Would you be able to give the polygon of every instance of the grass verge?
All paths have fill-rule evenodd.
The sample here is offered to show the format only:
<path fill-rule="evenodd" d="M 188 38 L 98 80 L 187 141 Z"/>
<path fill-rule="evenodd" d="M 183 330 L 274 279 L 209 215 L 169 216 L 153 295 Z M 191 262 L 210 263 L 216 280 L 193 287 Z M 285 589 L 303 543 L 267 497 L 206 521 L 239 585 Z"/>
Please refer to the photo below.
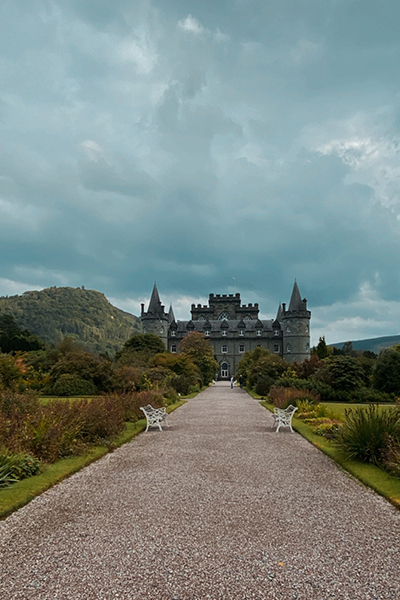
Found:
<path fill-rule="evenodd" d="M 346 459 L 337 447 L 328 440 L 323 437 L 313 433 L 312 427 L 306 424 L 300 419 L 294 417 L 292 423 L 293 428 L 317 448 L 323 452 L 349 473 L 365 485 L 371 488 L 391 502 L 396 508 L 400 509 L 400 478 L 392 475 L 374 465 Z M 261 400 L 260 404 L 272 412 L 273 410 L 273 405 L 262 399 L 258 395 L 248 392 L 254 397 Z M 350 405 L 343 405 L 343 416 L 344 414 L 344 407 L 350 408 L 356 405 L 348 404 Z"/>
<path fill-rule="evenodd" d="M 63 480 L 67 478 L 111 451 L 106 445 L 100 445 L 92 447 L 81 456 L 65 458 L 47 466 L 43 472 L 37 475 L 27 478 L 8 487 L 0 490 L 0 519 L 3 519 L 15 511 L 28 503 L 37 496 Z M 134 423 L 127 423 L 124 430 L 113 442 L 113 447 L 119 447 L 130 441 L 146 428 L 146 420 L 142 419 Z M 166 408 L 169 413 L 186 403 L 183 399 Z"/>

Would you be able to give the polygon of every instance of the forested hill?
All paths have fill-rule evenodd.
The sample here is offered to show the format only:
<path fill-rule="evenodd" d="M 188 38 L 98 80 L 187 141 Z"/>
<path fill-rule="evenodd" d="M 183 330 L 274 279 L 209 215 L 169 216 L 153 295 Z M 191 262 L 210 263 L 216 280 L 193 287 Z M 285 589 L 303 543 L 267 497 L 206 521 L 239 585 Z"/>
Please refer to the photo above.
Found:
<path fill-rule="evenodd" d="M 96 352 L 105 352 L 112 354 L 121 347 L 127 339 L 140 330 L 140 322 L 138 318 L 113 306 L 102 293 L 94 290 L 87 290 L 83 288 L 59 287 L 52 287 L 41 291 L 28 291 L 20 296 L 0 297 L 0 314 L 12 314 L 20 327 L 26 329 L 42 338 L 46 343 L 57 344 L 65 337 L 70 336 L 83 345 L 85 349 Z"/>

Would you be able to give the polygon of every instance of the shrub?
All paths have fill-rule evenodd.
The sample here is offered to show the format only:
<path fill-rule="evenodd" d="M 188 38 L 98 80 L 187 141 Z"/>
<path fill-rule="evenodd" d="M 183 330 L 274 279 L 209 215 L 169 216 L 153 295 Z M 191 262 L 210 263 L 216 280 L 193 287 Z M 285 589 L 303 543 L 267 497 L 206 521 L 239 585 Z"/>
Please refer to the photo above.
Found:
<path fill-rule="evenodd" d="M 330 421 L 331 422 L 324 422 L 320 424 L 314 429 L 314 433 L 323 437 L 329 440 L 333 440 L 337 437 L 339 429 L 343 424 L 338 422 L 334 422 Z"/>
<path fill-rule="evenodd" d="M 59 377 L 52 386 L 51 391 L 54 395 L 67 397 L 74 396 L 93 396 L 99 392 L 93 382 L 82 378 L 75 374 L 70 374 L 66 373 L 59 376 Z"/>
<path fill-rule="evenodd" d="M 258 395 L 263 396 L 267 396 L 270 391 L 275 381 L 275 379 L 267 375 L 261 375 L 257 380 L 255 386 L 255 391 Z"/>
<path fill-rule="evenodd" d="M 394 398 L 393 394 L 386 393 L 372 388 L 361 387 L 352 394 L 352 401 L 360 403 L 376 403 L 393 402 Z"/>
<path fill-rule="evenodd" d="M 40 468 L 40 463 L 36 458 L 24 453 L 14 454 L 9 454 L 4 448 L 0 452 L 0 487 L 5 487 L 9 484 L 33 475 L 39 472 Z"/>
<path fill-rule="evenodd" d="M 367 408 L 361 407 L 354 410 L 350 409 L 346 410 L 346 423 L 339 431 L 335 441 L 338 446 L 345 454 L 350 459 L 361 460 L 359 461 L 380 465 L 387 450 L 390 438 L 396 442 L 400 442 L 400 412 L 395 408 L 381 411 L 377 405 L 369 405 Z"/>
<path fill-rule="evenodd" d="M 296 403 L 301 400 L 305 400 L 315 403 L 319 401 L 319 396 L 315 392 L 308 390 L 301 390 L 294 388 L 276 387 L 272 387 L 269 393 L 269 399 L 276 407 L 281 408 L 285 408 L 291 404 L 298 404 Z"/>

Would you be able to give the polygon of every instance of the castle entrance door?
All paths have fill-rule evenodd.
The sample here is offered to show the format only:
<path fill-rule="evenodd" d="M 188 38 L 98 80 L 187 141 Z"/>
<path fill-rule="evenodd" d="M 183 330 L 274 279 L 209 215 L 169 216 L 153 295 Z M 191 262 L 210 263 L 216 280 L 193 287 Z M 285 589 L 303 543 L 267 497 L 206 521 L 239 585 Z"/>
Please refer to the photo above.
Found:
<path fill-rule="evenodd" d="M 229 367 L 228 363 L 224 362 L 221 365 L 220 372 L 221 370 L 221 379 L 228 379 L 229 377 Z"/>

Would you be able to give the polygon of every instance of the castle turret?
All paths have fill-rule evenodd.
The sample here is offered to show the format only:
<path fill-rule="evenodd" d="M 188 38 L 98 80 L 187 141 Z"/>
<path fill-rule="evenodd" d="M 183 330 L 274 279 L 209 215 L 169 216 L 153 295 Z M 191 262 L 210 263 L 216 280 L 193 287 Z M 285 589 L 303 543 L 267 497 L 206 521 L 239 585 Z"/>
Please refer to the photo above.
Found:
<path fill-rule="evenodd" d="M 143 333 L 152 333 L 161 338 L 167 348 L 168 330 L 171 313 L 166 313 L 165 309 L 160 300 L 156 283 L 154 283 L 153 289 L 147 313 L 144 310 L 144 305 L 142 304 L 141 320 Z"/>
<path fill-rule="evenodd" d="M 297 282 L 295 281 L 288 309 L 286 311 L 286 305 L 282 303 L 281 319 L 283 331 L 283 357 L 287 362 L 302 361 L 310 357 L 310 323 L 311 313 L 307 308 L 307 300 L 301 298 Z"/>

